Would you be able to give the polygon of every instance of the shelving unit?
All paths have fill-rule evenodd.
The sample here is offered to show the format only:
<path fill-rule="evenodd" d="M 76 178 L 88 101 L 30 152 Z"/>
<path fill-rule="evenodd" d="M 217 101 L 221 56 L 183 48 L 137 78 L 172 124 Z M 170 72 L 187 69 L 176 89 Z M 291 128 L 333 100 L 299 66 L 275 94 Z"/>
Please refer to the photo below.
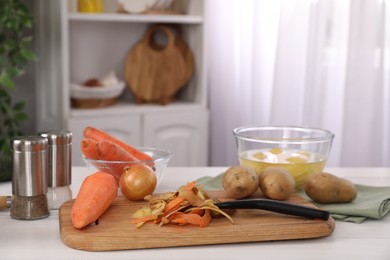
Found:
<path fill-rule="evenodd" d="M 110 13 L 104 14 L 90 14 L 70 13 L 67 18 L 71 21 L 92 21 L 99 22 L 97 21 L 106 22 L 134 22 L 157 23 L 166 23 L 189 24 L 199 24 L 203 23 L 203 16 L 199 15 L 143 15 L 131 14 L 133 15 L 123 14 Z"/>
<path fill-rule="evenodd" d="M 67 1 L 63 1 L 59 4 L 51 3 L 56 1 L 41 1 L 42 8 L 51 11 L 52 19 L 57 19 L 56 26 L 41 25 L 45 30 L 44 37 L 38 41 L 44 58 L 40 71 L 42 77 L 49 77 L 49 80 L 41 78 L 38 102 L 42 104 L 38 112 L 38 127 L 42 130 L 58 128 L 71 130 L 74 136 L 73 145 L 73 165 L 82 165 L 79 145 L 84 127 L 90 125 L 103 129 L 135 146 L 147 146 L 163 148 L 172 151 L 175 155 L 170 164 L 176 166 L 206 166 L 208 162 L 208 127 L 207 90 L 206 85 L 203 2 L 198 0 L 183 0 L 186 10 L 186 14 L 170 15 L 140 15 L 115 13 L 110 9 L 109 13 L 95 14 L 89 14 L 72 12 L 68 11 Z M 154 23 L 173 24 L 180 25 L 182 29 L 182 36 L 192 50 L 194 58 L 194 74 L 190 81 L 178 94 L 174 102 L 167 105 L 151 104 L 135 104 L 133 95 L 128 88 L 117 104 L 105 108 L 93 109 L 80 109 L 72 108 L 70 104 L 70 84 L 82 82 L 89 78 L 101 76 L 113 69 L 120 79 L 124 80 L 124 61 L 128 52 L 142 37 L 147 27 Z M 46 52 L 55 48 L 55 40 L 44 41 L 48 36 L 57 34 L 61 39 L 60 53 L 47 56 Z M 50 67 L 56 54 L 58 58 L 56 65 Z M 56 9 L 60 16 L 56 18 L 52 11 Z M 107 0 L 112 6 L 115 0 Z M 52 86 L 56 80 L 61 83 Z"/>

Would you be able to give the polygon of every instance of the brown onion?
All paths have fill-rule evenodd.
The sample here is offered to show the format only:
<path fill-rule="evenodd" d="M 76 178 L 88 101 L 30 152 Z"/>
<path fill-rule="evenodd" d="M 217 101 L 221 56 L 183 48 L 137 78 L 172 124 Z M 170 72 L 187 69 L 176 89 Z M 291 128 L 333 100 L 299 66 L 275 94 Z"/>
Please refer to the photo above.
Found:
<path fill-rule="evenodd" d="M 124 172 L 121 176 L 119 184 L 122 192 L 124 196 L 131 200 L 142 200 L 145 196 L 153 193 L 156 187 L 157 179 L 155 174 L 152 168 L 146 165 L 142 164 L 136 164 L 136 165 L 125 167 Z"/>

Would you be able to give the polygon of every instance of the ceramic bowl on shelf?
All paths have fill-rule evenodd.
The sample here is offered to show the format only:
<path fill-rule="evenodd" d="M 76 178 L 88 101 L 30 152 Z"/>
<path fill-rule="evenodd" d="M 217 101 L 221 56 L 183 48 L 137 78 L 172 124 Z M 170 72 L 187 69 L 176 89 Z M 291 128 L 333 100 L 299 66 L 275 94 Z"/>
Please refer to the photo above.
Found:
<path fill-rule="evenodd" d="M 322 129 L 304 127 L 288 126 L 245 126 L 234 129 L 233 132 L 237 146 L 238 158 L 241 165 L 246 165 L 255 168 L 259 175 L 265 167 L 276 166 L 285 168 L 292 174 L 295 180 L 296 190 L 302 189 L 306 177 L 311 173 L 323 171 L 330 152 L 334 134 L 328 130 Z"/>
<path fill-rule="evenodd" d="M 71 98 L 72 106 L 76 108 L 95 108 L 108 106 L 114 104 L 117 100 L 117 99 L 123 92 L 125 88 L 125 83 L 122 81 L 116 84 L 108 86 L 85 86 L 77 84 L 71 84 L 70 93 Z"/>
<path fill-rule="evenodd" d="M 150 13 L 154 14 L 155 13 L 161 13 L 163 14 L 169 11 L 172 11 L 173 0 L 118 0 L 119 12 L 124 13 L 137 14 Z"/>
<path fill-rule="evenodd" d="M 124 168 L 130 166 L 138 164 L 145 164 L 150 166 L 154 171 L 156 175 L 157 179 L 157 187 L 162 179 L 166 168 L 169 162 L 173 155 L 170 151 L 162 149 L 145 147 L 137 147 L 137 149 L 145 153 L 150 156 L 153 160 L 123 161 L 114 161 L 94 160 L 86 158 L 82 155 L 82 159 L 86 164 L 89 169 L 94 169 L 114 175 L 118 180 L 122 174 Z"/>

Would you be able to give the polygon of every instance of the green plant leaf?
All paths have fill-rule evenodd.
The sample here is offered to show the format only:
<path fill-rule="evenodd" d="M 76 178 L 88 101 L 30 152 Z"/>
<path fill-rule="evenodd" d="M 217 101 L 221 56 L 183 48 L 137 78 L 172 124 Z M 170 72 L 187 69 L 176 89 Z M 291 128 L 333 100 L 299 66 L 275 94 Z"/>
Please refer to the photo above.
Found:
<path fill-rule="evenodd" d="M 36 55 L 31 51 L 25 48 L 21 49 L 20 53 L 22 57 L 23 57 L 27 60 L 36 60 Z"/>
<path fill-rule="evenodd" d="M 33 61 L 37 59 L 35 53 L 30 50 L 29 46 L 32 42 L 32 36 L 30 28 L 33 26 L 31 13 L 27 6 L 24 4 L 25 0 L 0 0 L 0 154 L 10 154 L 10 140 L 16 136 L 21 135 L 20 122 L 28 118 L 28 114 L 24 112 L 25 106 L 25 102 L 13 102 L 13 92 L 15 89 L 14 79 L 23 74 L 28 61 Z"/>
<path fill-rule="evenodd" d="M 24 70 L 16 66 L 14 67 L 8 68 L 7 70 L 7 74 L 8 74 L 10 78 L 14 78 L 19 76 L 23 74 L 24 72 Z"/>
<path fill-rule="evenodd" d="M 22 45 L 20 46 L 26 47 L 28 47 L 26 46 L 32 43 L 32 38 L 31 36 L 27 36 L 22 38 L 20 44 Z"/>
<path fill-rule="evenodd" d="M 24 101 L 20 101 L 22 102 L 19 102 L 15 104 L 14 104 L 13 108 L 15 111 L 19 111 L 23 110 L 25 106 L 25 102 Z"/>
<path fill-rule="evenodd" d="M 15 114 L 15 118 L 19 121 L 25 120 L 29 117 L 28 116 L 26 113 L 22 112 L 18 112 L 16 113 Z"/>
<path fill-rule="evenodd" d="M 0 84 L 6 87 L 6 88 L 13 89 L 15 88 L 14 82 L 12 80 L 3 68 L 1 75 L 0 73 Z"/>
<path fill-rule="evenodd" d="M 0 43 L 0 55 L 4 54 L 6 52 L 6 48 L 5 48 L 4 44 L 1 43 L 1 40 Z"/>
<path fill-rule="evenodd" d="M 2 88 L 0 86 L 0 98 L 4 99 L 9 97 L 8 89 Z M 1 102 L 0 104 L 1 106 Z"/>

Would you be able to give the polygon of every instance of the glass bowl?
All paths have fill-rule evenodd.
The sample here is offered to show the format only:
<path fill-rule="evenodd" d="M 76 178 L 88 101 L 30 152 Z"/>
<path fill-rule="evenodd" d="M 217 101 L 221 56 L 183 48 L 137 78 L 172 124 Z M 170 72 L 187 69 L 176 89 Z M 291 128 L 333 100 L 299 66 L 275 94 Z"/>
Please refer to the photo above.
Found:
<path fill-rule="evenodd" d="M 259 175 L 265 167 L 276 166 L 285 168 L 292 174 L 295 180 L 296 190 L 302 189 L 305 179 L 309 174 L 323 171 L 330 152 L 334 134 L 327 130 L 314 128 L 290 126 L 245 126 L 234 129 L 233 132 L 237 147 L 238 157 L 240 164 L 249 166 L 255 168 Z"/>
<path fill-rule="evenodd" d="M 114 161 L 94 160 L 86 158 L 82 154 L 82 158 L 86 164 L 88 168 L 94 168 L 100 171 L 112 174 L 118 179 L 119 179 L 125 167 L 130 166 L 137 164 L 146 164 L 152 167 L 156 175 L 157 179 L 157 187 L 162 179 L 166 168 L 170 159 L 174 156 L 171 152 L 166 150 L 155 148 L 141 147 L 137 147 L 137 149 L 149 155 L 154 160 L 132 161 Z"/>

